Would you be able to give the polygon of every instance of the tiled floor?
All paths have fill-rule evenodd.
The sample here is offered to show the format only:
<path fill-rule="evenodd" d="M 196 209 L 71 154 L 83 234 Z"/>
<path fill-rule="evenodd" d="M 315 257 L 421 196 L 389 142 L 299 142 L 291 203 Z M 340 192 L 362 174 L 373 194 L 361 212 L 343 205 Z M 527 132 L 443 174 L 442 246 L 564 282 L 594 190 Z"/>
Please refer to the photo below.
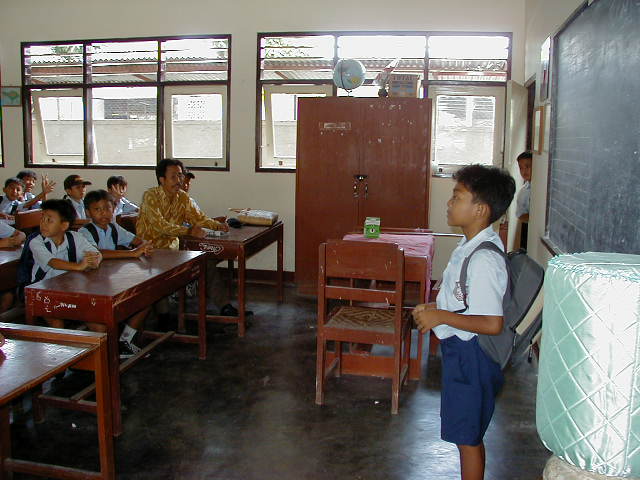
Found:
<path fill-rule="evenodd" d="M 457 449 L 439 439 L 439 361 L 431 361 L 421 382 L 411 382 L 401 395 L 400 414 L 390 415 L 390 381 L 381 379 L 346 376 L 329 380 L 324 407 L 314 405 L 315 359 L 315 301 L 298 297 L 288 288 L 286 304 L 276 305 L 271 287 L 253 286 L 249 288 L 250 307 L 256 315 L 245 339 L 236 338 L 234 326 L 209 325 L 209 355 L 206 361 L 197 361 L 195 345 L 166 344 L 122 377 L 124 434 L 116 440 L 117 473 L 120 479 L 410 479 L 458 479 Z M 537 480 L 550 453 L 540 443 L 535 430 L 535 402 L 536 372 L 533 366 L 524 362 L 508 371 L 506 386 L 498 401 L 496 414 L 485 439 L 487 451 L 487 479 Z M 61 463 L 80 468 L 97 469 L 95 419 L 88 414 L 50 409 L 45 424 L 34 425 L 29 414 L 17 412 L 13 429 L 14 451 L 18 457 Z M 55 385 L 68 386 L 75 379 L 70 376 Z"/>

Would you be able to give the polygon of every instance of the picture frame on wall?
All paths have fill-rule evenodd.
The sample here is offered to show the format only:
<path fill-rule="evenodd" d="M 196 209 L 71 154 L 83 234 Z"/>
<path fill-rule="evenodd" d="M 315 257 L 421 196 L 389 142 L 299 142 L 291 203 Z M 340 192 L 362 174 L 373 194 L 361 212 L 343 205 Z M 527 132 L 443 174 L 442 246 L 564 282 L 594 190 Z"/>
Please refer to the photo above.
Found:
<path fill-rule="evenodd" d="M 541 47 L 540 68 L 540 81 L 539 100 L 541 103 L 546 101 L 549 97 L 550 77 L 551 42 L 551 37 L 548 37 L 543 43 Z"/>
<path fill-rule="evenodd" d="M 0 105 L 3 107 L 21 107 L 21 87 L 17 86 L 3 86 L 0 90 Z"/>
<path fill-rule="evenodd" d="M 533 131 L 532 134 L 533 143 L 532 144 L 532 148 L 535 154 L 542 154 L 545 144 L 544 138 L 545 122 L 545 105 L 536 107 L 534 111 L 534 116 L 532 124 Z"/>

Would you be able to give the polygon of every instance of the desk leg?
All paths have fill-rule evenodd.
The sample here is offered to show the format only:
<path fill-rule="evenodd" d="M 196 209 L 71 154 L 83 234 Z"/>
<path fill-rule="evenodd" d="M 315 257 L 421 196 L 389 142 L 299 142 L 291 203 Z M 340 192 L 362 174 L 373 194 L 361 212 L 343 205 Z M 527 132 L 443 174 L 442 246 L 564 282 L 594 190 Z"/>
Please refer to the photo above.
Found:
<path fill-rule="evenodd" d="M 179 333 L 186 333 L 185 322 L 185 306 L 186 290 L 186 286 L 178 290 L 178 326 L 177 328 Z"/>
<path fill-rule="evenodd" d="M 94 362 L 96 389 L 97 418 L 100 462 L 100 469 L 102 478 L 108 480 L 115 479 L 114 442 L 113 439 L 113 416 L 109 409 L 110 395 L 110 380 L 108 364 L 108 359 L 107 346 L 103 342 L 94 355 Z"/>
<path fill-rule="evenodd" d="M 278 302 L 282 303 L 284 300 L 283 277 L 283 230 L 284 229 L 280 228 L 277 241 L 277 284 Z"/>
<path fill-rule="evenodd" d="M 198 289 L 198 332 L 199 354 L 199 359 L 203 360 L 206 359 L 207 354 L 206 337 L 206 297 L 207 293 L 206 284 L 206 269 L 208 265 L 206 258 L 202 259 L 199 266 Z"/>
<path fill-rule="evenodd" d="M 111 403 L 113 422 L 113 436 L 120 436 L 122 431 L 120 384 L 119 355 L 118 341 L 119 339 L 119 333 L 118 324 L 112 316 L 109 316 L 105 323 L 107 329 L 108 357 L 108 372 L 111 383 Z"/>
<path fill-rule="evenodd" d="M 246 318 L 245 315 L 245 297 L 246 263 L 244 247 L 241 246 L 238 253 L 238 309 L 239 313 L 238 326 L 238 337 L 244 337 L 246 324 L 245 323 Z"/>
<path fill-rule="evenodd" d="M 229 299 L 233 298 L 234 294 L 234 260 L 230 258 L 227 262 L 228 284 L 227 286 Z"/>
<path fill-rule="evenodd" d="M 11 457 L 11 445 L 10 422 L 10 404 L 6 404 L 0 407 L 0 480 L 7 480 L 11 478 L 11 473 L 4 470 L 4 460 Z"/>

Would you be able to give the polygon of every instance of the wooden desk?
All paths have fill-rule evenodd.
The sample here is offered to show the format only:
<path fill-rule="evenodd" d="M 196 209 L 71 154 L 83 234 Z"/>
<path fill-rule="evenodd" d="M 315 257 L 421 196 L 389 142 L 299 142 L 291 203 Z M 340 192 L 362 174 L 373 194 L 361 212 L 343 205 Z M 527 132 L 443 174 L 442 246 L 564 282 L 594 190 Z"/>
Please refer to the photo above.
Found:
<path fill-rule="evenodd" d="M 115 479 L 114 452 L 109 378 L 107 364 L 107 338 L 106 334 L 0 323 L 0 331 L 6 338 L 6 344 L 0 348 L 0 420 L 0 479 L 11 478 L 11 471 L 57 478 Z M 11 457 L 10 411 L 9 402 L 60 372 L 71 366 L 95 371 L 100 467 L 100 473 L 15 459 Z"/>
<path fill-rule="evenodd" d="M 38 316 L 103 323 L 106 327 L 108 335 L 109 372 L 113 383 L 111 394 L 115 436 L 122 432 L 120 405 L 119 363 L 118 341 L 119 337 L 118 323 L 196 279 L 200 282 L 200 297 L 198 321 L 198 336 L 186 335 L 174 335 L 171 340 L 199 344 L 199 358 L 206 359 L 205 298 L 204 292 L 206 264 L 206 255 L 200 252 L 155 250 L 152 256 L 138 259 L 112 259 L 103 261 L 99 269 L 86 272 L 70 272 L 35 283 L 25 288 L 25 302 L 27 323 L 32 323 L 34 317 Z M 58 406 L 74 409 L 95 411 L 95 407 L 87 406 L 89 402 L 63 401 L 57 399 L 54 403 Z"/>
<path fill-rule="evenodd" d="M 239 315 L 235 317 L 207 315 L 207 320 L 228 323 L 238 323 L 238 335 L 242 338 L 245 334 L 245 293 L 246 271 L 246 260 L 273 243 L 277 241 L 277 283 L 278 301 L 282 303 L 284 294 L 283 287 L 283 223 L 280 221 L 271 226 L 244 226 L 239 229 L 231 228 L 228 234 L 217 237 L 210 237 L 203 239 L 186 236 L 180 238 L 180 249 L 206 251 L 210 257 L 221 260 L 228 260 L 229 272 L 233 273 L 234 259 L 238 260 L 238 305 Z"/>
<path fill-rule="evenodd" d="M 21 248 L 0 248 L 0 291 L 10 290 L 16 288 L 17 284 L 17 272 L 19 260 L 22 250 Z"/>

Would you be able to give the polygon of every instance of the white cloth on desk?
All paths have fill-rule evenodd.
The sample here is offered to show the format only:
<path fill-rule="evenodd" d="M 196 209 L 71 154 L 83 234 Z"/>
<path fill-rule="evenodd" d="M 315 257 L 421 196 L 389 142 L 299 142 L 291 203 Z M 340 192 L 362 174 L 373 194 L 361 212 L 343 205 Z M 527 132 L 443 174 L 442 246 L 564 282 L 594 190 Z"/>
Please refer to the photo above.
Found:
<path fill-rule="evenodd" d="M 468 264 L 467 277 L 467 299 L 468 309 L 462 314 L 469 315 L 476 315 L 499 316 L 503 315 L 502 304 L 508 281 L 508 274 L 503 257 L 499 254 L 490 250 L 482 249 L 475 253 Z M 481 242 L 491 241 L 503 250 L 503 245 L 497 233 L 489 226 L 470 240 L 463 238 L 451 255 L 449 262 L 444 272 L 441 286 L 437 299 L 437 308 L 453 312 L 465 309 L 459 282 L 460 274 L 463 262 Z M 445 324 L 433 328 L 435 335 L 440 339 L 444 339 L 454 335 L 465 341 L 472 339 L 477 334 L 467 331 L 458 329 Z"/>

